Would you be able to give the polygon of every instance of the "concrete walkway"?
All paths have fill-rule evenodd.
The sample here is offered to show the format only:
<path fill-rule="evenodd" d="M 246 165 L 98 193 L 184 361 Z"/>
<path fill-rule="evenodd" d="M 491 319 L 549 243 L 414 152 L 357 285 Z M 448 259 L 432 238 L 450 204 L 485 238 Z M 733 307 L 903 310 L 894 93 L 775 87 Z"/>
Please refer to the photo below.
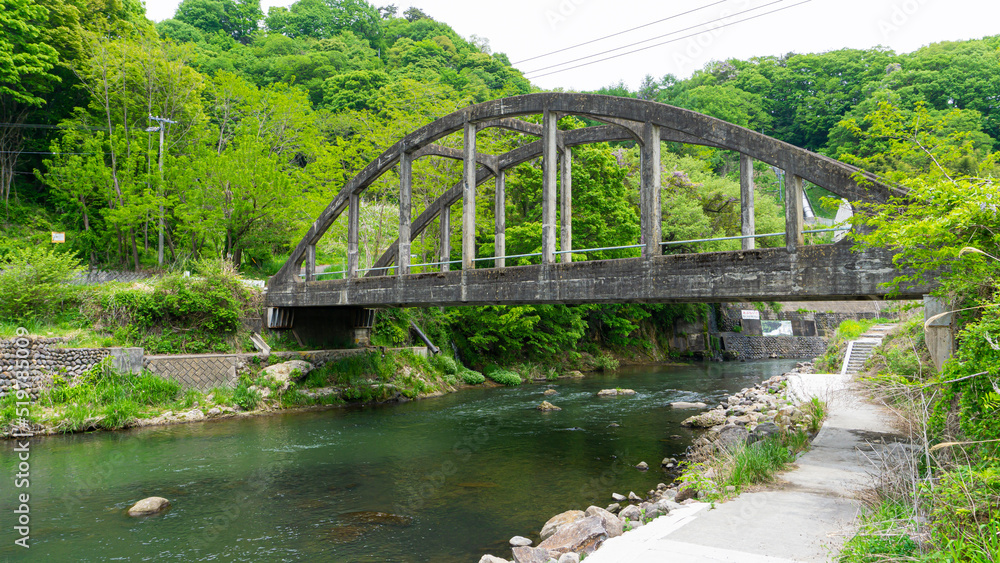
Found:
<path fill-rule="evenodd" d="M 803 400 L 814 396 L 828 402 L 828 417 L 809 450 L 797 460 L 795 469 L 784 473 L 766 491 L 742 494 L 736 499 L 712 506 L 703 503 L 688 505 L 620 537 L 611 539 L 587 559 L 588 563 L 665 561 L 681 563 L 776 563 L 833 561 L 841 546 L 854 532 L 860 505 L 855 493 L 868 487 L 876 467 L 871 460 L 905 450 L 890 426 L 890 413 L 865 401 L 848 387 L 849 377 L 838 374 L 793 375 L 789 380 L 790 391 Z"/>

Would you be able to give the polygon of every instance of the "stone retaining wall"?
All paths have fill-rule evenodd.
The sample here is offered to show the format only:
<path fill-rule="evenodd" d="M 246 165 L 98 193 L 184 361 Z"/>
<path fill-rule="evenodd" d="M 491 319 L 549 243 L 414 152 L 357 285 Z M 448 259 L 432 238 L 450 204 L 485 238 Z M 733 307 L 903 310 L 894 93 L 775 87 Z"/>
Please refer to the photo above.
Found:
<path fill-rule="evenodd" d="M 773 358 L 813 358 L 821 355 L 826 351 L 827 345 L 826 340 L 821 337 L 756 336 L 749 336 L 732 332 L 720 334 L 724 351 L 732 354 L 738 358 L 746 360 Z"/>
<path fill-rule="evenodd" d="M 65 338 L 49 338 L 26 337 L 0 341 L 0 398 L 15 390 L 15 371 L 19 371 L 16 363 L 18 351 L 24 349 L 28 351 L 24 359 L 28 361 L 27 389 L 33 398 L 37 398 L 39 391 L 50 385 L 53 375 L 61 375 L 67 379 L 77 376 L 89 370 L 110 354 L 112 349 L 100 348 L 81 348 L 73 349 L 53 347 L 53 345 L 65 342 Z M 25 379 L 20 379 L 20 388 L 24 388 Z"/>

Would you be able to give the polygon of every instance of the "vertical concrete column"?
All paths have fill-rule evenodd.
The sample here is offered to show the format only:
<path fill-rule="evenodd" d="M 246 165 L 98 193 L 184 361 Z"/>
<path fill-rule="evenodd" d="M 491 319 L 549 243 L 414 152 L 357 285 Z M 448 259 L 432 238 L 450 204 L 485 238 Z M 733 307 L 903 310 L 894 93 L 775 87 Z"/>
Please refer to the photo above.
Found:
<path fill-rule="evenodd" d="M 399 227 L 397 250 L 397 275 L 405 275 L 410 273 L 410 252 L 411 206 L 412 184 L 412 155 L 404 151 L 400 155 Z"/>
<path fill-rule="evenodd" d="M 661 236 L 660 169 L 660 128 L 649 122 L 645 122 L 643 129 L 643 145 L 641 149 L 641 168 L 640 189 L 641 233 L 642 257 L 649 258 L 661 254 L 660 246 Z"/>
<path fill-rule="evenodd" d="M 359 236 L 360 198 L 356 193 L 349 194 L 348 223 L 348 238 L 347 261 L 347 278 L 352 279 L 358 277 L 359 257 L 359 248 L 358 244 Z"/>
<path fill-rule="evenodd" d="M 556 203 L 558 159 L 557 152 L 557 114 L 545 109 L 543 116 L 543 122 L 542 143 L 543 147 L 542 160 L 543 169 L 542 210 L 542 264 L 550 264 L 554 262 L 556 239 Z"/>
<path fill-rule="evenodd" d="M 505 171 L 499 170 L 495 179 L 495 268 L 505 268 Z"/>
<path fill-rule="evenodd" d="M 785 178 L 785 185 L 786 239 L 786 249 L 790 252 L 796 252 L 798 247 L 804 245 L 803 224 L 802 183 L 802 178 L 790 171 L 786 171 Z"/>
<path fill-rule="evenodd" d="M 462 234 L 462 257 L 463 269 L 470 270 L 474 268 L 475 253 L 476 205 L 476 125 L 467 121 L 464 128 L 463 178 L 463 211 Z"/>
<path fill-rule="evenodd" d="M 442 262 L 440 269 L 441 272 L 447 272 L 451 269 L 449 264 L 451 251 L 450 245 L 451 231 L 451 211 L 450 206 L 443 206 L 439 215 L 439 261 Z"/>
<path fill-rule="evenodd" d="M 315 244 L 309 244 L 306 249 L 305 270 L 305 281 L 313 281 L 315 278 L 316 265 L 315 248 Z"/>
<path fill-rule="evenodd" d="M 754 197 L 753 160 L 749 155 L 741 154 L 740 159 L 741 221 L 741 232 L 742 236 L 750 236 L 755 234 Z M 751 238 L 744 238 L 742 241 L 742 250 L 753 250 L 755 247 L 755 239 Z"/>
<path fill-rule="evenodd" d="M 942 313 L 946 313 L 952 310 L 945 301 L 930 295 L 923 295 L 925 327 L 925 341 L 936 369 L 940 370 L 945 362 L 950 358 L 954 350 L 955 338 L 955 315 L 952 313 L 941 316 L 930 322 L 930 319 Z"/>
<path fill-rule="evenodd" d="M 567 146 L 563 151 L 562 156 L 561 177 L 560 181 L 561 213 L 561 227 L 560 250 L 565 251 L 572 250 L 572 150 Z M 560 254 L 562 263 L 572 263 L 572 254 L 567 253 Z"/>

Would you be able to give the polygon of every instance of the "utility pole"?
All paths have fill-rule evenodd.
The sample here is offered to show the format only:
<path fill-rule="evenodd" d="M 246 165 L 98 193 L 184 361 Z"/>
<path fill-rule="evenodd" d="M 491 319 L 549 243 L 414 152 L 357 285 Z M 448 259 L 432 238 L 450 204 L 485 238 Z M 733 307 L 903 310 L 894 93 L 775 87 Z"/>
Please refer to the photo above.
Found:
<path fill-rule="evenodd" d="M 178 122 L 163 118 L 149 115 L 149 120 L 157 122 L 159 125 L 146 128 L 146 132 L 159 132 L 158 162 L 160 185 L 160 196 L 163 196 L 162 186 L 163 182 L 163 151 L 165 128 L 165 124 L 174 124 Z M 163 264 L 164 248 L 164 209 L 162 199 L 159 208 L 159 222 L 158 245 L 158 263 L 161 268 Z"/>

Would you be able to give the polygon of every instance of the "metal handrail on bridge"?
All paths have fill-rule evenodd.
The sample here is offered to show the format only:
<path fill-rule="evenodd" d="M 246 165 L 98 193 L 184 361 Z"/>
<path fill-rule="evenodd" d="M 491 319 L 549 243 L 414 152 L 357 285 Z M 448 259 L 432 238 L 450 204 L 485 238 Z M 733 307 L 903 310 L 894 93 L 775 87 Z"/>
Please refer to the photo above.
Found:
<path fill-rule="evenodd" d="M 781 236 L 786 236 L 785 232 L 771 233 L 709 238 L 678 241 L 660 241 L 661 246 L 720 241 L 763 238 Z M 554 254 L 579 254 L 592 252 L 639 248 L 646 246 L 641 244 L 630 245 L 554 251 Z M 495 256 L 475 258 L 473 262 L 542 256 L 542 252 L 504 256 Z M 451 260 L 427 263 L 411 264 L 410 268 L 459 264 L 462 260 Z M 803 230 L 802 234 L 812 234 L 830 232 L 839 232 L 850 231 L 847 227 L 825 229 Z M 357 270 L 361 272 L 382 271 L 396 269 L 397 265 L 368 268 Z M 317 278 L 324 275 L 346 275 L 346 270 L 331 272 L 324 272 L 313 275 Z"/>

